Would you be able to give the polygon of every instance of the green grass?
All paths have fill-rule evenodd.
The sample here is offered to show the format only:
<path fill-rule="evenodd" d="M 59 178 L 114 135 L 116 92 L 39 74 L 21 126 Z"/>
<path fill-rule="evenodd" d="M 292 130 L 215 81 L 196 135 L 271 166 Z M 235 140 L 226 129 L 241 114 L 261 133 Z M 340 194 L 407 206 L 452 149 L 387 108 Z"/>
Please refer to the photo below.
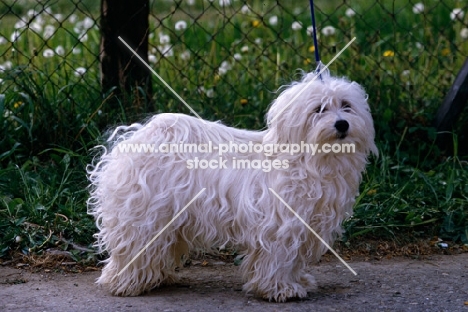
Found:
<path fill-rule="evenodd" d="M 460 36 L 461 29 L 468 26 L 468 14 L 459 22 L 450 21 L 451 9 L 465 5 L 462 1 L 448 0 L 443 2 L 421 1 L 427 6 L 424 14 L 415 15 L 407 1 L 348 1 L 357 14 L 351 19 L 344 14 L 348 6 L 336 1 L 317 1 L 317 19 L 321 27 L 334 26 L 337 32 L 331 36 L 319 35 L 321 58 L 326 63 L 355 35 L 358 40 L 330 67 L 333 74 L 350 77 L 366 87 L 375 121 L 380 157 L 372 160 L 365 175 L 353 217 L 345 223 L 347 238 L 362 237 L 369 234 L 391 239 L 404 229 L 419 237 L 438 236 L 468 244 L 468 174 L 466 155 L 443 156 L 434 144 L 435 132 L 431 125 L 434 115 L 468 54 L 468 41 Z M 0 43 L 0 133 L 0 257 L 16 251 L 39 253 L 51 246 L 70 248 L 69 242 L 90 246 L 95 229 L 93 221 L 86 213 L 87 185 L 84 166 L 91 161 L 90 149 L 101 141 L 101 136 L 107 128 L 120 123 L 130 123 L 145 117 L 138 111 L 131 112 L 122 101 L 118 111 L 109 109 L 106 97 L 100 94 L 98 57 L 99 49 L 99 21 L 86 30 L 87 40 L 80 41 L 75 29 L 86 16 L 98 17 L 96 2 L 86 1 L 76 5 L 61 1 L 11 1 L 11 10 L 0 9 L 0 36 L 10 39 L 16 22 L 31 9 L 38 11 L 50 6 L 53 13 L 63 13 L 65 18 L 61 23 L 47 14 L 43 15 L 42 30 L 20 29 L 20 37 L 13 43 Z M 245 128 L 259 129 L 265 126 L 263 116 L 278 87 L 299 77 L 297 69 L 314 70 L 312 41 L 304 29 L 311 23 L 307 6 L 252 0 L 249 13 L 242 13 L 240 2 L 225 8 L 198 1 L 192 7 L 185 2 L 160 2 L 152 3 L 150 53 L 157 60 L 150 64 L 202 117 Z M 161 112 L 190 112 L 154 77 L 154 99 L 151 114 Z M 160 35 L 169 35 L 172 56 L 163 57 Z M 48 39 L 43 38 L 45 25 L 52 25 L 57 33 Z M 43 56 L 47 49 L 54 50 L 63 47 L 64 55 Z M 174 25 L 181 20 L 187 21 L 188 29 L 175 31 Z M 295 20 L 305 25 L 299 32 L 290 27 Z M 222 74 L 219 69 L 226 60 L 231 68 Z M 268 22 L 272 16 L 279 17 L 276 26 Z M 76 73 L 78 66 L 87 69 L 83 76 Z M 191 58 L 183 58 L 187 50 Z M 455 148 L 458 141 L 454 135 Z"/>

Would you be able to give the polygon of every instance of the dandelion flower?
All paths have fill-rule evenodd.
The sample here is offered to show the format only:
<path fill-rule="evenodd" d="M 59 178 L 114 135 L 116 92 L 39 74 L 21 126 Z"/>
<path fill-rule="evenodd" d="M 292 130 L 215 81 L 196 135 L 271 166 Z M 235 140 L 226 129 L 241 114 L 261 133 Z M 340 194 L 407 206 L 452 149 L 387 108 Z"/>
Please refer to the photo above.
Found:
<path fill-rule="evenodd" d="M 60 45 L 56 47 L 55 52 L 58 55 L 63 56 L 65 54 L 65 50 L 64 50 L 63 46 Z"/>
<path fill-rule="evenodd" d="M 313 45 L 311 45 L 308 49 L 309 52 L 311 53 L 315 52 L 315 46 Z"/>
<path fill-rule="evenodd" d="M 312 35 L 314 30 L 313 26 L 308 26 L 306 30 L 307 35 L 311 36 Z"/>
<path fill-rule="evenodd" d="M 395 55 L 394 51 L 390 50 L 386 50 L 383 54 L 384 57 L 393 57 Z"/>
<path fill-rule="evenodd" d="M 151 54 L 149 54 L 148 57 L 148 61 L 151 63 L 156 63 L 157 61 L 157 59 L 155 55 Z"/>
<path fill-rule="evenodd" d="M 89 17 L 84 17 L 86 18 L 82 21 L 82 25 L 84 29 L 91 29 L 94 25 L 94 20 Z"/>
<path fill-rule="evenodd" d="M 76 23 L 76 22 L 78 18 L 76 14 L 72 14 L 67 18 L 68 22 L 69 22 L 73 24 Z"/>
<path fill-rule="evenodd" d="M 304 65 L 307 65 L 312 63 L 312 60 L 310 58 L 306 58 L 304 61 Z"/>
<path fill-rule="evenodd" d="M 250 13 L 250 9 L 248 5 L 243 5 L 241 9 L 241 13 L 244 14 L 248 14 Z"/>
<path fill-rule="evenodd" d="M 292 26 L 291 26 L 294 31 L 296 31 L 302 29 L 302 24 L 300 22 L 296 21 L 292 23 Z"/>
<path fill-rule="evenodd" d="M 79 67 L 75 69 L 75 73 L 74 71 L 75 76 L 79 77 L 83 76 L 86 72 L 86 68 L 83 67 Z"/>
<path fill-rule="evenodd" d="M 461 8 L 455 8 L 455 10 L 454 8 L 450 14 L 450 16 L 451 20 L 462 19 L 464 15 L 464 13 Z"/>
<path fill-rule="evenodd" d="M 444 48 L 443 50 L 442 48 L 441 55 L 444 56 L 448 56 L 450 53 L 451 52 L 449 48 Z"/>
<path fill-rule="evenodd" d="M 249 47 L 246 45 L 245 45 L 241 47 L 241 52 L 244 53 L 248 52 L 249 51 Z"/>
<path fill-rule="evenodd" d="M 16 42 L 19 38 L 21 34 L 18 30 L 15 30 L 12 34 L 10 38 L 11 43 L 12 42 Z"/>
<path fill-rule="evenodd" d="M 173 52 L 174 53 L 171 45 L 169 44 L 165 44 L 161 46 L 158 46 L 158 48 L 163 57 L 169 57 L 173 56 Z"/>
<path fill-rule="evenodd" d="M 86 42 L 88 39 L 88 34 L 85 32 L 78 35 L 78 37 L 79 41 L 82 42 Z"/>
<path fill-rule="evenodd" d="M 170 43 L 170 39 L 169 35 L 164 34 L 160 34 L 159 36 L 160 44 L 164 44 L 162 45 Z"/>
<path fill-rule="evenodd" d="M 36 21 L 34 21 L 34 22 L 30 24 L 29 28 L 38 33 L 42 31 L 42 27 L 41 23 L 40 23 Z"/>
<path fill-rule="evenodd" d="M 43 52 L 43 57 L 48 58 L 53 57 L 55 53 L 52 49 L 45 49 Z"/>
<path fill-rule="evenodd" d="M 16 22 L 14 26 L 15 29 L 19 29 L 24 28 L 28 25 L 27 24 L 25 21 L 21 20 L 20 20 Z"/>
<path fill-rule="evenodd" d="M 272 15 L 269 19 L 269 24 L 272 26 L 276 26 L 278 22 L 278 18 L 275 14 L 273 17 Z"/>
<path fill-rule="evenodd" d="M 187 23 L 183 20 L 179 20 L 181 21 L 176 22 L 175 26 L 175 30 L 179 31 L 184 30 L 187 28 Z"/>
<path fill-rule="evenodd" d="M 232 67 L 230 63 L 226 61 L 223 61 L 221 64 L 221 65 L 218 70 L 219 75 L 223 75 L 227 73 L 228 71 L 232 69 Z"/>
<path fill-rule="evenodd" d="M 252 26 L 255 28 L 260 26 L 261 24 L 262 23 L 258 20 L 254 20 L 253 22 L 252 20 Z"/>
<path fill-rule="evenodd" d="M 420 14 L 424 12 L 425 7 L 423 3 L 417 3 L 413 6 L 413 10 L 412 8 L 414 14 Z"/>
<path fill-rule="evenodd" d="M 464 39 L 468 39 L 468 28 L 463 28 L 462 30 L 461 28 L 460 35 L 463 40 Z"/>
<path fill-rule="evenodd" d="M 219 0 L 219 5 L 222 7 L 231 5 L 231 1 L 229 0 Z"/>
<path fill-rule="evenodd" d="M 21 105 L 22 107 L 24 103 L 20 101 L 16 102 L 15 102 L 13 106 L 16 110 L 17 109 L 21 107 Z"/>
<path fill-rule="evenodd" d="M 180 58 L 185 61 L 189 60 L 191 56 L 191 54 L 189 50 L 187 50 L 183 51 L 180 55 Z"/>
<path fill-rule="evenodd" d="M 46 40 L 50 38 L 54 35 L 55 31 L 55 27 L 51 25 L 47 25 L 44 27 L 43 38 L 46 39 Z"/>
<path fill-rule="evenodd" d="M 54 19 L 55 19 L 59 22 L 63 22 L 64 20 L 64 15 L 59 13 L 57 14 L 55 14 L 53 15 Z"/>
<path fill-rule="evenodd" d="M 328 36 L 334 35 L 336 31 L 334 27 L 332 26 L 327 26 L 325 27 L 321 30 L 321 31 L 323 35 Z"/>
<path fill-rule="evenodd" d="M 345 15 L 350 18 L 355 16 L 356 12 L 351 8 L 349 8 L 345 11 Z"/>
<path fill-rule="evenodd" d="M 32 9 L 31 9 L 27 11 L 27 16 L 31 18 L 36 16 L 37 14 L 38 16 L 38 12 Z"/>
<path fill-rule="evenodd" d="M 246 99 L 241 99 L 240 102 L 241 105 L 244 105 L 248 104 L 248 100 Z"/>
<path fill-rule="evenodd" d="M 206 91 L 205 93 L 208 98 L 213 98 L 214 96 L 214 90 L 211 88 L 207 90 Z"/>

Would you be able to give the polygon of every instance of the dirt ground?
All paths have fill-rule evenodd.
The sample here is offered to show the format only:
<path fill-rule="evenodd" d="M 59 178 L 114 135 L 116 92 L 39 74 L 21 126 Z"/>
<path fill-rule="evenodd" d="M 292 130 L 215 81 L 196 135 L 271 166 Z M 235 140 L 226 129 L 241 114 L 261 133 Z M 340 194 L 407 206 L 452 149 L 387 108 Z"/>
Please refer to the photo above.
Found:
<path fill-rule="evenodd" d="M 310 267 L 309 272 L 314 274 L 318 285 L 318 290 L 309 294 L 308 298 L 280 304 L 267 302 L 245 294 L 241 289 L 242 285 L 236 265 L 215 260 L 206 262 L 194 261 L 192 266 L 181 270 L 181 281 L 178 285 L 156 289 L 146 295 L 138 297 L 113 297 L 106 290 L 95 285 L 94 281 L 99 275 L 99 271 L 81 273 L 60 273 L 44 270 L 34 273 L 24 268 L 0 267 L 0 311 L 199 311 L 338 311 L 459 311 L 468 312 L 468 252 L 457 255 L 441 255 L 425 256 L 419 259 L 398 258 L 364 261 L 349 261 L 350 266 L 359 274 L 354 275 L 336 259 L 332 257 L 326 257 L 319 265 Z"/>

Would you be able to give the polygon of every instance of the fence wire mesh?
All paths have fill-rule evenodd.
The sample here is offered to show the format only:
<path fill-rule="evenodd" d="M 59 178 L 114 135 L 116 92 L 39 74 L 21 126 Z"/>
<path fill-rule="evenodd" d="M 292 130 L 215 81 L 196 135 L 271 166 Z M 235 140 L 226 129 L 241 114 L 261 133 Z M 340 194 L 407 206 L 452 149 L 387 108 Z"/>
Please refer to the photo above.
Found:
<path fill-rule="evenodd" d="M 152 67 L 188 101 L 221 101 L 228 111 L 232 108 L 239 120 L 252 118 L 246 125 L 261 124 L 263 111 L 274 96 L 274 90 L 298 77 L 297 68 L 307 71 L 315 68 L 308 1 L 280 1 L 198 0 L 150 1 L 149 60 Z M 386 105 L 399 99 L 407 104 L 398 114 L 414 116 L 425 105 L 442 101 L 461 65 L 468 55 L 468 28 L 467 3 L 454 0 L 432 1 L 330 0 L 316 0 L 316 9 L 321 57 L 326 64 L 352 37 L 358 37 L 355 42 L 330 68 L 333 74 L 350 77 L 366 87 L 374 103 Z M 72 102 L 83 109 L 79 113 L 86 117 L 80 121 L 86 123 L 100 112 L 102 97 L 99 84 L 99 62 L 100 20 L 99 3 L 91 0 L 0 0 L 0 92 L 25 92 L 22 88 L 33 88 L 35 92 L 51 96 L 57 103 Z M 153 111 L 169 111 L 183 108 L 164 87 L 154 80 L 155 98 L 158 104 Z M 224 118 L 225 111 L 212 108 L 204 111 L 208 118 Z M 391 114 L 384 108 L 378 108 L 378 114 Z M 240 110 L 247 105 L 252 108 L 244 114 Z M 16 108 L 8 107 L 10 113 Z"/>

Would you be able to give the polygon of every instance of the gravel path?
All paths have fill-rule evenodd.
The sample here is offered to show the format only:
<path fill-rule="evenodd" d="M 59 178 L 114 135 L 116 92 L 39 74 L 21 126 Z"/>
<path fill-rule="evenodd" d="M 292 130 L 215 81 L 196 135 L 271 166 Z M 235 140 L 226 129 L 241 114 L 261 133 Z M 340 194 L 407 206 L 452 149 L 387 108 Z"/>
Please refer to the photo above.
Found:
<path fill-rule="evenodd" d="M 336 259 L 327 256 L 321 264 L 310 268 L 310 272 L 314 274 L 318 284 L 318 291 L 309 294 L 309 298 L 280 304 L 267 302 L 253 297 L 241 291 L 242 284 L 237 273 L 238 267 L 219 261 L 212 261 L 203 267 L 198 261 L 188 268 L 181 270 L 182 282 L 176 286 L 160 288 L 140 297 L 113 297 L 104 289 L 97 287 L 94 282 L 100 272 L 92 272 L 76 274 L 46 273 L 32 273 L 26 270 L 0 266 L 0 311 L 201 311 L 205 312 L 212 311 L 355 311 L 468 311 L 468 253 L 458 255 L 425 257 L 422 261 L 405 258 L 398 258 L 375 261 L 349 261 L 350 266 L 359 274 L 355 276 Z"/>

